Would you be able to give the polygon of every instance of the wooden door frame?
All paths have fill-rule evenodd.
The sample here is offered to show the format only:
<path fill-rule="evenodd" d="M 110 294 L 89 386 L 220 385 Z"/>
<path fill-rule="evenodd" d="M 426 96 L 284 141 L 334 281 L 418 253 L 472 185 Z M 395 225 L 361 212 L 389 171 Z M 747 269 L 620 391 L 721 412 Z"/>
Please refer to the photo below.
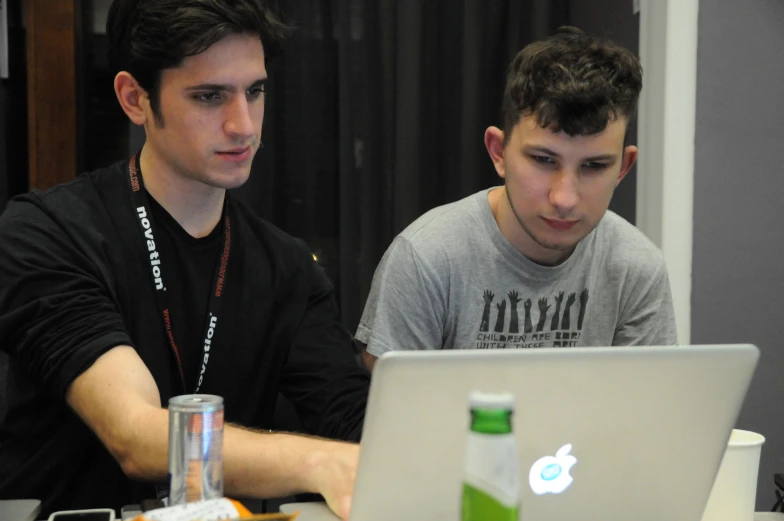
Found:
<path fill-rule="evenodd" d="M 44 189 L 74 179 L 79 172 L 82 162 L 81 94 L 82 64 L 82 17 L 81 0 L 25 0 L 27 61 L 29 188 Z"/>

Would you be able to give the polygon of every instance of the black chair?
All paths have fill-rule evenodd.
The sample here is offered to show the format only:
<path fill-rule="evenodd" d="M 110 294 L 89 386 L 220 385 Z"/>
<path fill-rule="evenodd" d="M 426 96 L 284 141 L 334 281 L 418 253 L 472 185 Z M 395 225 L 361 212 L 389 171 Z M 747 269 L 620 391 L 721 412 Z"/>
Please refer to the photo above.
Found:
<path fill-rule="evenodd" d="M 9 358 L 6 352 L 0 351 L 0 425 L 2 425 L 7 409 L 7 397 L 6 399 L 8 380 Z"/>
<path fill-rule="evenodd" d="M 784 512 L 784 474 L 780 473 L 774 475 L 774 486 L 775 484 L 774 492 L 776 496 L 777 500 L 771 509 L 771 512 Z"/>

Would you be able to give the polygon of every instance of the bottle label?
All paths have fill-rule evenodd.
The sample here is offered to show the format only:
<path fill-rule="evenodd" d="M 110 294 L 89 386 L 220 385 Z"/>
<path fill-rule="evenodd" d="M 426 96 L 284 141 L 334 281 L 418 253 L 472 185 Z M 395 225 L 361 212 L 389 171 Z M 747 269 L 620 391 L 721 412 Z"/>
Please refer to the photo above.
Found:
<path fill-rule="evenodd" d="M 510 507 L 518 506 L 520 499 L 520 478 L 518 468 L 518 455 L 514 434 L 494 434 L 490 435 L 473 432 L 469 432 L 466 454 L 465 471 L 465 482 L 475 488 L 484 492 L 497 500 L 503 505 Z"/>

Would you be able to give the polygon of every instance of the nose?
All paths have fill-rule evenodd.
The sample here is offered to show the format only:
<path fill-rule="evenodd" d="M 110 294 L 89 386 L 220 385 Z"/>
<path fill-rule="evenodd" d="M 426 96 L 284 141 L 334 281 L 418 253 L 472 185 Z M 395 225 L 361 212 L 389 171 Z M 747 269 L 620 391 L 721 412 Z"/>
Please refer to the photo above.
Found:
<path fill-rule="evenodd" d="M 228 106 L 228 110 L 224 124 L 224 131 L 236 141 L 243 141 L 255 135 L 256 131 L 250 106 L 245 96 L 237 96 L 233 102 Z"/>
<path fill-rule="evenodd" d="M 554 174 L 549 196 L 550 203 L 555 207 L 558 214 L 565 217 L 569 215 L 574 209 L 578 203 L 580 198 L 579 189 L 579 180 L 577 175 L 573 172 L 563 170 Z"/>

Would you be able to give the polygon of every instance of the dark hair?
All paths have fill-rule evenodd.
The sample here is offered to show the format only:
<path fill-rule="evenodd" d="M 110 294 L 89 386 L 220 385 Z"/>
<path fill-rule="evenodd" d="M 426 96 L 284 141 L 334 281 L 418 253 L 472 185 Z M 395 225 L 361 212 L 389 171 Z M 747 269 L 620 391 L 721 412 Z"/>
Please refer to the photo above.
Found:
<path fill-rule="evenodd" d="M 539 125 L 557 132 L 562 131 L 571 136 L 596 134 L 604 130 L 609 122 L 624 116 L 630 122 L 635 115 L 642 82 L 642 69 L 638 58 L 624 47 L 588 34 L 574 27 L 561 27 L 557 33 L 545 40 L 529 44 L 518 53 L 509 67 L 502 108 L 504 123 L 504 136 L 506 141 L 522 116 L 534 115 Z"/>
<path fill-rule="evenodd" d="M 228 35 L 245 33 L 259 36 L 263 45 L 266 61 L 279 54 L 288 27 L 278 20 L 262 0 L 114 0 L 108 13 L 107 32 L 109 47 L 107 58 L 112 72 L 128 71 L 148 94 L 153 112 L 159 119 L 160 83 L 162 70 L 180 66 L 186 57 L 199 54 Z"/>

